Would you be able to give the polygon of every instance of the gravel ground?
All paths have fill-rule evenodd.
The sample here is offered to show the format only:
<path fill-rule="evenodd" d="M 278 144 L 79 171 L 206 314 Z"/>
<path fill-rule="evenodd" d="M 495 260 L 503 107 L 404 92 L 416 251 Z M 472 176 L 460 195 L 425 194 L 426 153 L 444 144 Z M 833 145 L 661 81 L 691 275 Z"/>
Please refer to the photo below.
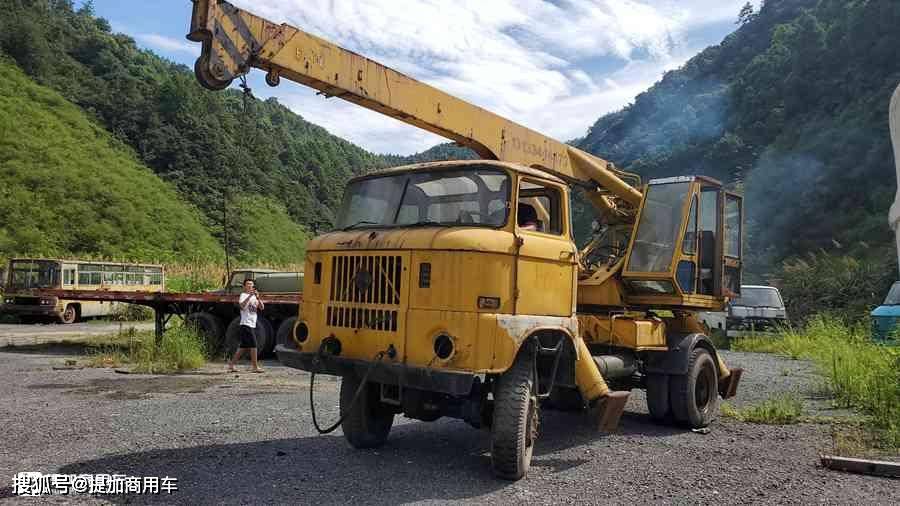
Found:
<path fill-rule="evenodd" d="M 90 503 L 159 502 L 189 504 L 305 503 L 326 504 L 426 502 L 569 503 L 755 503 L 900 504 L 900 481 L 838 473 L 817 467 L 819 453 L 831 445 L 828 425 L 762 426 L 721 419 L 707 435 L 652 424 L 647 416 L 642 393 L 636 390 L 616 435 L 598 435 L 583 415 L 545 411 L 531 471 L 525 479 L 514 483 L 495 480 L 490 473 L 489 436 L 453 419 L 427 423 L 398 418 L 387 445 L 376 451 L 351 450 L 340 433 L 317 436 L 310 421 L 307 396 L 308 376 L 269 361 L 267 374 L 220 374 L 221 366 L 210 366 L 202 375 L 160 376 L 119 375 L 108 369 L 54 370 L 71 352 L 0 352 L 0 418 L 4 426 L 0 440 L 0 501 L 34 503 L 35 499 L 11 497 L 10 481 L 15 472 L 128 474 L 134 476 L 170 476 L 178 478 L 178 491 L 169 496 L 57 497 L 52 501 Z M 779 392 L 813 392 L 817 380 L 808 364 L 767 355 L 725 352 L 728 364 L 747 368 L 735 405 L 755 404 Z M 337 417 L 337 380 L 317 381 L 317 405 L 325 422 Z M 806 404 L 814 413 L 826 411 L 827 403 L 811 400 Z"/>

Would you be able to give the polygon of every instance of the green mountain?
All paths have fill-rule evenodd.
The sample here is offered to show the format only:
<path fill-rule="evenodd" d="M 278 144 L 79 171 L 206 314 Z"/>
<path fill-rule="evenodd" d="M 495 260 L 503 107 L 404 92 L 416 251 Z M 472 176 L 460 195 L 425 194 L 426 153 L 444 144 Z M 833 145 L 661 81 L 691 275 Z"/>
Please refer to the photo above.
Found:
<path fill-rule="evenodd" d="M 0 58 L 0 160 L 0 259 L 20 254 L 55 256 L 65 255 L 169 261 L 210 260 L 221 255 L 219 246 L 203 224 L 197 209 L 183 201 L 172 188 L 136 160 L 130 149 L 91 122 L 81 110 L 50 89 L 37 85 L 12 64 Z"/>
<path fill-rule="evenodd" d="M 221 239 L 226 203 L 243 196 L 271 201 L 284 209 L 292 221 L 313 232 L 329 228 L 346 180 L 354 174 L 385 166 L 385 161 L 301 118 L 274 100 L 249 100 L 246 108 L 239 90 L 211 93 L 198 85 L 192 71 L 139 48 L 130 37 L 112 32 L 107 21 L 94 16 L 89 3 L 76 10 L 71 0 L 0 0 L 0 50 L 10 56 L 34 81 L 54 89 L 86 111 L 118 139 L 132 147 L 140 160 L 202 210 L 208 227 Z"/>
<path fill-rule="evenodd" d="M 600 118 L 576 144 L 646 178 L 694 173 L 712 176 L 744 191 L 748 216 L 747 245 L 750 278 L 771 273 L 782 260 L 822 249 L 840 249 L 843 253 L 884 259 L 889 270 L 894 248 L 886 217 L 896 186 L 887 120 L 889 97 L 900 80 L 900 2 L 879 0 L 766 0 L 758 12 L 741 18 L 742 25 L 718 45 L 706 49 L 677 70 L 666 73 L 661 80 L 622 110 Z"/>

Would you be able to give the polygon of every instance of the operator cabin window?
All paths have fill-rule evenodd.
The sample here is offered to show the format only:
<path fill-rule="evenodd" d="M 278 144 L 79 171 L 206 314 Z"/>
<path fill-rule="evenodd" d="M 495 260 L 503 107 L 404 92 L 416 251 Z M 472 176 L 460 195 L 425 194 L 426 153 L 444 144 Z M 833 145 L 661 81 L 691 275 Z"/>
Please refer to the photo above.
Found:
<path fill-rule="evenodd" d="M 561 198 L 559 189 L 536 182 L 525 180 L 520 184 L 517 211 L 517 223 L 520 230 L 533 231 L 557 235 L 563 235 L 562 220 Z"/>

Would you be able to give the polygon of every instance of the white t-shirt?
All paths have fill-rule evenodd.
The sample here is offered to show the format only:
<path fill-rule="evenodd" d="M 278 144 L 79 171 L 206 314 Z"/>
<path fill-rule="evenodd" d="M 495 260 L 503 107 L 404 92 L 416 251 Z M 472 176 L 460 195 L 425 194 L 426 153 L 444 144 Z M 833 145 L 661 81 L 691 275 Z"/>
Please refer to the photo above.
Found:
<path fill-rule="evenodd" d="M 241 293 L 239 297 L 239 303 L 243 304 L 248 297 L 253 297 L 240 312 L 240 324 L 252 328 L 256 328 L 257 316 L 257 310 L 259 303 L 257 296 L 246 293 Z"/>

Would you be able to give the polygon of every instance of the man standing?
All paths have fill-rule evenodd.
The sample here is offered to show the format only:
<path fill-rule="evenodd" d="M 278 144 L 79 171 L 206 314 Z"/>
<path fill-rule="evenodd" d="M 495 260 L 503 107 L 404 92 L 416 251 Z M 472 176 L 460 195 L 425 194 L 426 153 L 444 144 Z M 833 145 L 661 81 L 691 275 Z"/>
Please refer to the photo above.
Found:
<path fill-rule="evenodd" d="M 260 373 L 264 371 L 258 366 L 257 355 L 257 341 L 256 334 L 257 312 L 263 310 L 265 306 L 259 298 L 259 294 L 255 288 L 255 280 L 247 278 L 243 283 L 243 290 L 239 297 L 240 317 L 240 343 L 238 348 L 228 365 L 230 372 L 234 372 L 236 363 L 241 357 L 245 350 L 249 350 L 251 365 L 251 372 Z"/>

